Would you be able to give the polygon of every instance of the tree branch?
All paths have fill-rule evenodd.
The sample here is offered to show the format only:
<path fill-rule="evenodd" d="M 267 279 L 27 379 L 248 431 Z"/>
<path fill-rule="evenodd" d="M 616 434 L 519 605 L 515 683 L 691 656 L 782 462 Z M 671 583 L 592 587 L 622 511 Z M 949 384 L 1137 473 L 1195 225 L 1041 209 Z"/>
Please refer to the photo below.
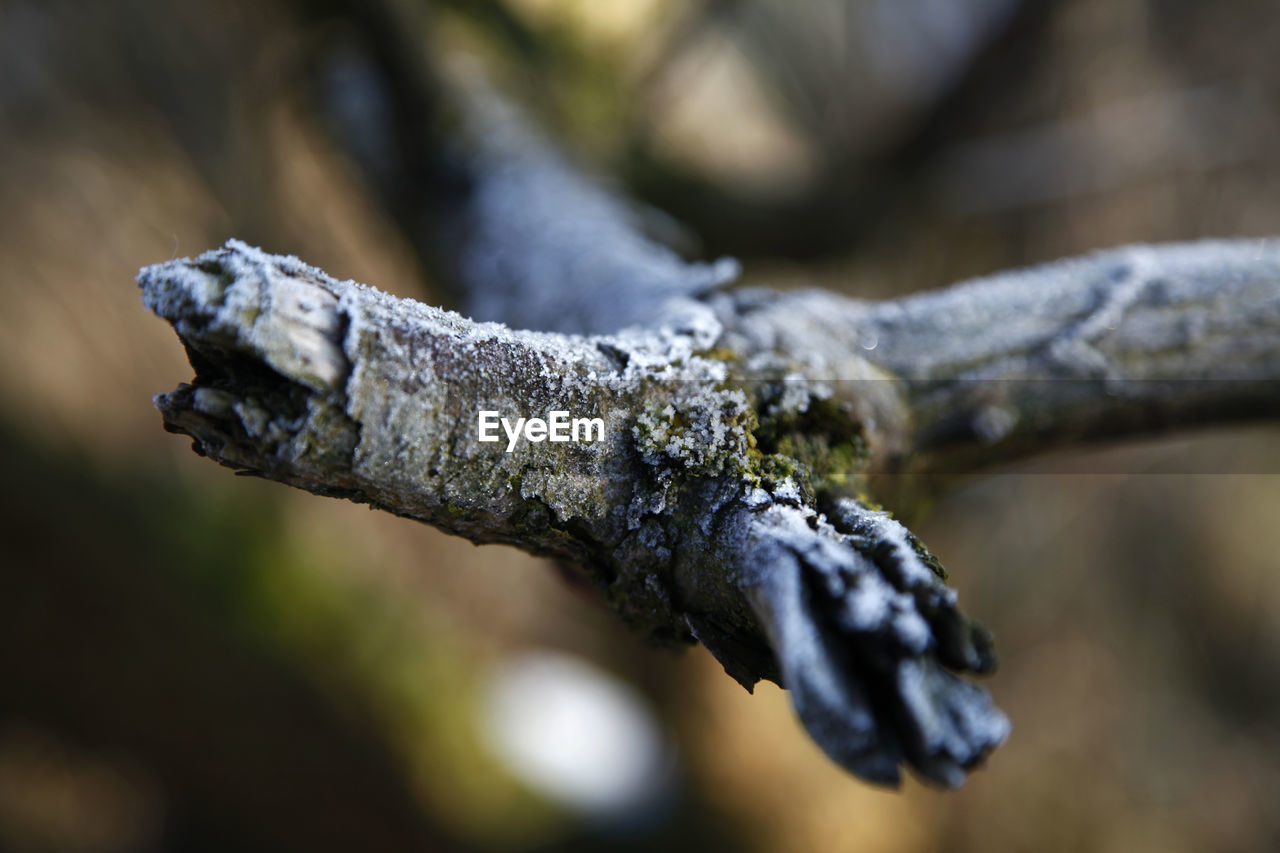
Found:
<path fill-rule="evenodd" d="M 730 313 L 754 312 L 768 318 L 754 321 L 769 329 L 786 328 L 782 350 L 798 353 L 812 340 L 830 341 L 826 349 L 861 351 L 868 361 L 892 375 L 910 414 L 910 432 L 895 442 L 895 456 L 882 459 L 886 470 L 962 471 L 1041 452 L 1060 444 L 1221 422 L 1280 417 L 1280 240 L 1249 239 L 1160 246 L 1131 246 L 964 283 L 950 288 L 883 303 L 859 302 L 821 291 L 782 294 L 740 291 L 728 297 Z"/>
<path fill-rule="evenodd" d="M 859 498 L 873 474 L 945 459 L 939 449 L 959 447 L 974 465 L 1035 448 L 1065 432 L 1150 426 L 1173 417 L 1275 413 L 1276 398 L 1265 391 L 1280 373 L 1277 244 L 1257 241 L 1122 250 L 889 303 L 868 303 L 815 292 L 723 291 L 735 264 L 689 265 L 635 233 L 625 207 L 581 178 L 496 100 L 474 99 L 468 188 L 452 210 L 445 243 L 475 315 L 559 331 L 515 331 L 393 297 L 233 241 L 221 250 L 144 269 L 140 277 L 146 305 L 175 326 L 197 372 L 194 381 L 156 399 L 168 429 L 193 436 L 196 450 L 228 466 L 320 493 L 359 500 L 482 542 L 503 542 L 581 566 L 621 616 L 657 642 L 701 641 L 745 687 L 767 677 L 789 688 L 802 722 L 830 756 L 864 778 L 892 784 L 904 762 L 930 781 L 955 786 L 1007 735 L 1008 724 L 984 691 L 955 675 L 994 668 L 989 637 L 960 614 L 936 558 L 901 525 Z M 482 410 L 515 419 L 561 411 L 603 423 L 603 438 L 589 442 L 479 441 Z"/>
<path fill-rule="evenodd" d="M 197 451 L 229 466 L 316 492 L 363 501 L 482 542 L 504 542 L 583 566 L 622 616 L 656 640 L 676 643 L 697 637 L 748 687 L 761 677 L 779 679 L 797 691 L 796 705 L 809 729 L 838 760 L 868 778 L 894 782 L 899 761 L 907 760 L 929 779 L 953 785 L 1003 738 L 1007 724 L 985 695 L 941 668 L 988 670 L 992 664 L 985 635 L 956 612 L 954 597 L 933 574 L 937 562 L 897 524 L 854 501 L 832 501 L 828 519 L 817 508 L 831 481 L 856 471 L 861 446 L 856 423 L 839 424 L 830 446 L 815 430 L 815 447 L 791 457 L 771 446 L 798 431 L 825 402 L 807 392 L 782 397 L 772 383 L 734 380 L 726 354 L 700 350 L 700 333 L 636 330 L 598 338 L 510 331 L 328 277 L 294 259 L 270 256 L 234 242 L 218 252 L 148 268 L 140 275 L 147 306 L 175 325 L 197 371 L 193 383 L 156 399 L 169 429 L 193 436 Z M 604 440 L 590 443 L 522 443 L 512 450 L 477 440 L 479 411 L 541 415 L 557 409 L 604 422 Z"/>

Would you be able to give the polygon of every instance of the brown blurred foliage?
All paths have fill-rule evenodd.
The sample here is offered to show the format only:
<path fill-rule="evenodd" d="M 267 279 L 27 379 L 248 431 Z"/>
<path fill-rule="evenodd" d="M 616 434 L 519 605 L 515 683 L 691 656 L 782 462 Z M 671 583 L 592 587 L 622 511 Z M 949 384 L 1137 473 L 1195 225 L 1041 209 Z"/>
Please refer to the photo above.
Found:
<path fill-rule="evenodd" d="M 538 560 L 503 548 L 478 548 L 415 524 L 230 475 L 162 432 L 148 398 L 191 375 L 172 331 L 142 310 L 132 278 L 141 265 L 202 251 L 235 236 L 394 292 L 442 302 L 410 235 L 333 134 L 312 78 L 343 34 L 339 3 L 2 0 L 0 18 L 0 456 L 5 475 L 0 567 L 0 851 L 686 847 L 768 850 L 1262 850 L 1280 843 L 1280 449 L 1274 427 L 1069 453 L 960 485 L 943 497 L 919 532 L 947 565 L 967 608 L 996 632 L 1003 666 L 989 685 L 1016 725 L 1012 739 L 959 793 L 874 791 L 831 767 L 793 722 L 783 694 L 767 684 L 749 698 L 700 650 L 680 657 L 645 649 Z M 960 4 L 962 18 L 998 21 L 964 45 L 880 1 L 732 2 L 441 2 L 430 49 L 474 52 L 537 104 L 578 154 L 684 220 L 653 225 L 687 244 L 744 254 L 749 277 L 880 297 L 1123 242 L 1280 234 L 1280 9 L 1265 0 L 1218 4 L 1157 0 Z M 532 645 L 568 650 L 634 682 L 677 743 L 682 775 L 666 816 L 627 834 L 584 824 L 513 778 L 475 732 L 484 672 L 511 650 Z M 943 15 L 937 3 L 920 2 L 914 15 Z"/>

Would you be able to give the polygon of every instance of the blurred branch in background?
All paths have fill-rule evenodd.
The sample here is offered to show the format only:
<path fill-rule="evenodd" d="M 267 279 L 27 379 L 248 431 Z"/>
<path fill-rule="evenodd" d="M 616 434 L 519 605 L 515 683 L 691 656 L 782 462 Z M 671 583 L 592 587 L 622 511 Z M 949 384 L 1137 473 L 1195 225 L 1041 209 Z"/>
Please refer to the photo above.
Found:
<path fill-rule="evenodd" d="M 73 602 L 96 580 L 87 570 L 45 570 L 80 537 L 79 517 L 115 517 L 132 484 L 168 484 L 176 502 L 222 507 L 227 538 L 269 516 L 279 536 L 239 544 L 216 573 L 256 564 L 284 602 L 307 602 L 315 583 L 341 579 L 322 600 L 347 601 L 353 577 L 370 598 L 351 598 L 351 613 L 381 608 L 415 629 L 400 649 L 440 636 L 483 650 L 479 658 L 453 647 L 469 678 L 398 664 L 399 682 L 429 694 L 466 695 L 507 647 L 535 643 L 571 650 L 640 685 L 678 746 L 683 770 L 673 809 L 643 824 L 700 849 L 986 850 L 991 849 L 1255 850 L 1275 846 L 1280 759 L 1275 683 L 1278 478 L 1235 473 L 1278 469 L 1275 431 L 1230 432 L 1057 457 L 970 485 L 938 503 L 920 531 L 947 563 L 964 600 L 997 627 L 1004 654 L 995 693 L 1020 726 L 994 771 L 942 799 L 911 786 L 894 797 L 849 782 L 793 729 L 784 694 L 763 684 L 749 702 L 707 655 L 655 659 L 521 554 L 451 540 L 422 526 L 229 478 L 156 430 L 149 396 L 187 371 L 168 330 L 140 312 L 129 278 L 139 266 L 243 236 L 276 251 L 299 254 L 333 272 L 442 301 L 445 281 L 422 276 L 431 230 L 395 213 L 366 171 L 346 160 L 315 72 L 355 56 L 357 69 L 384 62 L 350 12 L 317 17 L 296 4 L 9 1 L 0 4 L 0 409 L 31 457 L 98 482 L 72 519 L 58 496 L 20 508 L 32 531 L 17 561 L 6 526 L 4 565 L 31 568 L 4 586 Z M 1016 37 L 941 146 L 853 253 L 802 268 L 766 257 L 769 222 L 757 228 L 761 243 L 739 247 L 760 279 L 892 297 L 973 275 L 1129 242 L 1280 233 L 1280 143 L 1274 135 L 1280 14 L 1269 0 L 1222 6 L 1137 0 L 1072 0 L 1054 5 L 1037 36 Z M 476 53 L 559 130 L 580 159 L 626 175 L 631 133 L 720 193 L 744 176 L 783 196 L 810 149 L 736 25 L 748 4 L 718 3 L 722 17 L 678 35 L 700 4 L 512 0 L 431 7 L 438 21 L 425 41 Z M 0 845 L 15 851 L 148 849 L 146 825 L 159 820 L 161 849 L 261 835 L 182 788 L 136 738 L 99 749 L 41 746 L 64 735 L 56 717 L 34 710 L 0 742 Z M 449 748 L 474 722 L 460 709 L 456 728 L 417 715 L 408 689 L 388 695 L 388 715 L 416 719 L 389 750 L 382 716 L 364 727 L 371 750 L 398 763 L 433 756 L 414 772 L 417 809 L 470 778 L 469 793 L 430 818 L 470 845 L 507 849 L 598 844 L 600 827 L 557 810 L 535 784 L 516 792 L 497 775 L 471 774 L 482 755 Z M 304 641 L 281 664 L 326 682 L 343 708 L 362 704 L 368 680 L 334 677 L 337 645 Z M 160 542 L 100 536 L 90 556 L 130 578 L 133 567 L 170 565 Z M 348 622 L 352 635 L 313 618 L 314 636 L 345 637 L 373 661 L 386 654 L 381 620 Z M 996 168 L 977 181 L 963 173 L 1008 142 L 1025 142 L 1031 179 Z M 472 9 L 500 9 L 543 57 L 527 59 Z M 738 56 L 732 75 L 678 59 L 719 41 Z M 204 692 L 175 687 L 165 694 L 172 712 L 198 717 Z M 70 612 L 39 629 L 93 649 Z M 644 227 L 684 247 L 698 242 L 663 218 L 644 215 Z M 645 79 L 676 95 L 710 91 L 648 112 Z M 77 764 L 90 779 L 119 773 L 122 784 L 60 782 Z M 697 227 L 730 219 L 743 201 L 732 197 Z M 36 469 L 8 464 L 5 480 L 24 489 Z M 1072 168 L 1038 154 L 1046 137 Z M 1174 120 L 1154 138 L 1143 116 Z M 177 656 L 158 633 L 149 654 Z M 1175 157 L 1124 156 L 1153 145 Z M 118 672 L 128 682 L 141 667 L 125 657 Z M 0 683 L 0 706 L 22 694 Z M 117 810 L 117 830 L 102 823 L 102 810 Z M 75 830 L 105 826 L 93 844 Z M 198 760 L 216 766 L 224 757 L 210 748 Z M 1005 179 L 1037 191 L 1010 196 Z M 38 842 L 40 825 L 65 845 Z M 738 170 L 717 172 L 716 153 Z"/>
<path fill-rule="evenodd" d="M 519 30 L 516 17 L 489 14 L 492 3 L 459 6 L 502 46 L 516 46 L 513 81 L 564 128 L 620 150 L 614 155 L 637 195 L 686 223 L 714 252 L 807 257 L 844 253 L 910 202 L 915 175 L 968 126 L 970 113 L 997 108 L 1003 87 L 1015 86 L 1021 78 L 1010 70 L 1033 60 L 1054 4 L 975 0 L 963 8 L 922 2 L 895 3 L 818 0 L 782 6 L 751 0 L 716 0 L 689 4 L 671 25 L 651 11 L 635 13 L 642 70 L 632 71 L 601 53 L 619 40 L 602 36 L 595 45 L 575 41 L 576 33 L 550 14 Z M 402 55 L 422 32 L 422 27 L 384 28 L 365 24 L 366 14 L 351 15 L 374 49 L 363 56 L 341 53 L 326 71 L 321 103 L 343 134 L 369 133 L 367 103 L 389 105 L 377 118 L 388 128 L 414 128 L 421 118 L 421 105 L 393 96 L 434 75 L 428 64 L 387 63 L 382 57 Z M 369 173 L 396 194 L 419 184 L 421 161 L 438 155 L 440 145 L 421 147 L 396 172 L 386 167 L 393 160 L 356 145 L 351 146 Z M 609 105 L 585 111 L 605 115 L 603 124 L 584 126 L 578 112 L 603 98 Z M 537 32 L 561 49 L 554 53 L 525 49 Z M 417 210 L 438 197 L 439 179 L 431 192 L 418 193 Z"/>
<path fill-rule="evenodd" d="M 972 128 L 978 115 L 1000 109 L 1024 79 L 1019 70 L 1042 60 L 1043 44 L 1056 3 L 989 0 L 956 3 L 811 0 L 798 6 L 744 1 L 664 67 L 653 70 L 635 115 L 625 170 L 639 195 L 691 224 L 713 249 L 746 256 L 768 255 L 810 259 L 847 253 L 884 232 L 887 222 L 908 221 L 918 196 L 922 168 Z"/>

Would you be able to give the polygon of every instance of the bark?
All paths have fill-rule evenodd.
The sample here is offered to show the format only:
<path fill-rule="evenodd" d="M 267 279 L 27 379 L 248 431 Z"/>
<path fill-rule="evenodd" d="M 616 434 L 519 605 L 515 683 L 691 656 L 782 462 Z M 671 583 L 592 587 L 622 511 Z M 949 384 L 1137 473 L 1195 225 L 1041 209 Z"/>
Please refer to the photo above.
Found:
<path fill-rule="evenodd" d="M 193 436 L 196 450 L 226 465 L 319 493 L 365 502 L 481 542 L 503 542 L 580 566 L 624 618 L 657 642 L 701 641 L 747 689 L 763 677 L 785 685 L 807 730 L 835 760 L 866 779 L 893 784 L 905 763 L 929 781 L 954 786 L 1008 735 L 1008 723 L 984 691 L 958 675 L 995 667 L 987 633 L 960 613 L 937 560 L 910 532 L 864 497 L 871 475 L 933 463 L 976 465 L 1034 450 L 1064 435 L 1149 427 L 1177 419 L 1276 414 L 1280 367 L 1280 244 L 1260 240 L 1120 250 L 888 303 L 869 303 L 822 293 L 723 289 L 737 271 L 733 261 L 689 265 L 638 234 L 624 205 L 581 178 L 499 101 L 480 95 L 472 100 L 467 189 L 451 212 L 444 241 L 474 316 L 540 329 L 519 331 L 403 300 L 233 241 L 221 250 L 144 269 L 140 277 L 146 305 L 175 326 L 197 372 L 194 381 L 156 399 L 168 429 Z M 528 417 L 559 411 L 604 422 L 604 439 L 587 443 L 479 442 L 479 412 Z"/>
<path fill-rule="evenodd" d="M 893 441 L 898 458 L 884 457 L 885 470 L 966 471 L 1045 451 L 1058 444 L 1280 415 L 1280 240 L 1252 239 L 1157 246 L 1131 246 L 990 277 L 885 303 L 860 302 L 821 291 L 781 294 L 762 291 L 733 293 L 731 310 L 763 313 L 765 334 L 786 329 L 780 350 L 803 354 L 808 340 L 835 342 L 828 350 L 861 351 L 867 361 L 891 375 L 910 417 L 910 427 Z"/>

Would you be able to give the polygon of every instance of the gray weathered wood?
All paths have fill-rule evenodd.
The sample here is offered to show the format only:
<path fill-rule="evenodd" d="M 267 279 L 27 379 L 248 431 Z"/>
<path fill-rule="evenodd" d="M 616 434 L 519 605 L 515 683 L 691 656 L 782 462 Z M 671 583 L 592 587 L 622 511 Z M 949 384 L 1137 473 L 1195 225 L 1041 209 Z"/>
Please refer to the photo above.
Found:
<path fill-rule="evenodd" d="M 863 495 L 876 473 L 980 465 L 1041 449 L 1066 436 L 1114 434 L 1221 417 L 1274 416 L 1280 409 L 1280 242 L 1255 240 L 1122 249 L 891 302 L 871 303 L 824 293 L 724 289 L 737 270 L 731 261 L 690 265 L 639 235 L 627 207 L 579 176 L 499 102 L 480 96 L 473 120 L 468 186 L 447 220 L 445 243 L 473 315 L 509 323 L 481 322 L 330 277 L 296 259 L 273 256 L 233 241 L 219 251 L 142 270 L 145 304 L 175 326 L 197 372 L 194 381 L 156 399 L 168 429 L 192 435 L 197 451 L 231 467 L 320 493 L 359 500 L 481 542 L 503 542 L 582 567 L 622 617 L 658 642 L 700 641 L 747 687 L 766 677 L 788 686 L 804 726 L 834 759 L 866 779 L 894 783 L 903 762 L 933 782 L 956 786 L 1009 732 L 986 692 L 956 674 L 994 668 L 988 635 L 959 612 L 938 563 L 917 539 Z M 528 418 L 559 410 L 604 420 L 605 438 L 593 443 L 482 443 L 476 432 L 481 410 Z"/>

